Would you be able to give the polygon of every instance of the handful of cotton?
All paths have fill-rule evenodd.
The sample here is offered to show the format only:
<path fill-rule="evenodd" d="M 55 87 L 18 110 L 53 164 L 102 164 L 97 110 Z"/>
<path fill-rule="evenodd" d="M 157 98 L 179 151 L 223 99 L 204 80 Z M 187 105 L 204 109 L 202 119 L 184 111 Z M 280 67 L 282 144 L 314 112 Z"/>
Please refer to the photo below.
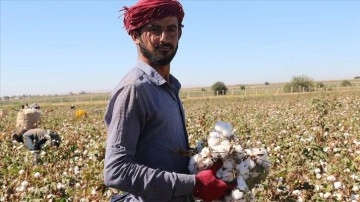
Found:
<path fill-rule="evenodd" d="M 210 167 L 218 160 L 222 160 L 223 164 L 221 168 L 217 171 L 216 176 L 226 182 L 230 182 L 237 181 L 237 187 L 231 191 L 233 192 L 219 201 L 232 202 L 236 202 L 255 201 L 255 197 L 250 190 L 257 184 L 258 184 L 265 179 L 269 172 L 270 167 L 270 163 L 266 149 L 260 148 L 249 148 L 245 149 L 240 145 L 238 140 L 234 133 L 231 124 L 225 122 L 217 121 L 214 128 L 209 134 L 207 141 L 207 146 L 199 147 L 198 145 L 198 152 L 190 158 L 190 160 L 188 168 L 191 173 L 195 174 Z"/>

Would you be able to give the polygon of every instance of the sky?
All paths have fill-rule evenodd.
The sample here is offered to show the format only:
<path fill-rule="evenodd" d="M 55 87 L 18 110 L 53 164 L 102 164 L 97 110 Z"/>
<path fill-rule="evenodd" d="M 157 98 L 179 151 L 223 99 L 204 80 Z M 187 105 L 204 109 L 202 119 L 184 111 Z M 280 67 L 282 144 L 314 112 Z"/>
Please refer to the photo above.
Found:
<path fill-rule="evenodd" d="M 288 82 L 295 76 L 305 75 L 316 81 L 352 79 L 360 74 L 360 1 L 355 0 L 183 0 L 181 2 L 185 10 L 184 27 L 177 54 L 171 64 L 171 73 L 181 82 L 183 87 L 206 87 L 220 81 L 228 85 L 243 84 L 255 84 Z M 136 48 L 123 26 L 122 14 L 118 11 L 124 6 L 132 6 L 137 1 L 123 0 L 1 0 L 0 47 L 0 97 L 18 95 L 57 95 L 81 92 L 110 92 L 125 74 L 136 64 L 137 56 Z"/>

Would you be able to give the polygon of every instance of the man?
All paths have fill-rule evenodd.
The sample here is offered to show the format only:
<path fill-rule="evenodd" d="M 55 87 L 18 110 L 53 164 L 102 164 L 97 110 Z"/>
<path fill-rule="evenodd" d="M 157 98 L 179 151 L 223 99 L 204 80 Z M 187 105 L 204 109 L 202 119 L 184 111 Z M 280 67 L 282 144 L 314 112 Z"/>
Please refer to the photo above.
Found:
<path fill-rule="evenodd" d="M 175 0 L 141 0 L 132 7 L 124 7 L 124 24 L 128 33 L 137 47 L 138 57 L 137 64 L 120 82 L 113 91 L 109 101 L 105 115 L 105 122 L 108 128 L 108 132 L 104 170 L 104 181 L 107 186 L 125 192 L 125 194 L 112 197 L 112 201 L 152 201 L 156 202 L 165 201 L 193 201 L 193 195 L 208 202 L 222 197 L 226 192 L 234 187 L 226 184 L 215 176 L 216 171 L 222 166 L 218 163 L 212 168 L 195 175 L 189 174 L 187 167 L 190 159 L 179 154 L 178 150 L 189 150 L 187 132 L 185 126 L 184 110 L 179 97 L 180 83 L 170 72 L 170 63 L 177 52 L 178 44 L 182 32 L 184 12 L 180 3 Z"/>
<path fill-rule="evenodd" d="M 29 150 L 33 152 L 33 164 L 37 164 L 40 160 L 39 152 L 44 145 L 49 141 L 50 145 L 58 147 L 60 145 L 61 141 L 61 137 L 56 132 L 39 128 L 33 128 L 35 129 L 23 130 L 19 131 L 21 132 L 15 133 L 13 135 L 13 140 L 24 144 Z"/>
<path fill-rule="evenodd" d="M 61 140 L 60 136 L 56 132 L 39 128 L 34 128 L 36 129 L 22 130 L 18 133 L 14 133 L 13 136 L 13 140 L 15 140 L 18 142 L 24 143 L 24 144 L 29 150 L 33 151 L 37 151 L 41 149 L 45 144 L 48 140 L 49 141 L 51 145 L 59 147 Z"/>

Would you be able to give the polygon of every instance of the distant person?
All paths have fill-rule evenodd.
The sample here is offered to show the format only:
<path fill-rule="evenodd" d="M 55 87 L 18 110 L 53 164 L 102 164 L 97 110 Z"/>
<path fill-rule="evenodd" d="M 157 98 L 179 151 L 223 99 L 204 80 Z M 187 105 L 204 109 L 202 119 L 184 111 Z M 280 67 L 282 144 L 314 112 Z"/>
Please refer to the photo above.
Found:
<path fill-rule="evenodd" d="M 49 141 L 52 146 L 56 146 L 57 147 L 59 146 L 61 142 L 61 138 L 59 134 L 51 130 L 47 130 L 39 128 L 33 128 L 35 129 L 26 130 L 22 130 L 18 133 L 13 134 L 13 139 L 17 141 L 17 142 L 24 143 L 25 146 L 30 150 L 39 150 L 43 147 L 45 143 Z"/>
<path fill-rule="evenodd" d="M 188 173 L 189 156 L 180 155 L 178 150 L 189 150 L 188 137 L 185 123 L 184 110 L 179 95 L 181 84 L 170 72 L 170 63 L 176 54 L 179 40 L 182 34 L 184 12 L 181 4 L 175 0 L 140 0 L 133 6 L 124 8 L 124 24 L 127 31 L 137 48 L 138 59 L 135 65 L 115 88 L 111 95 L 105 115 L 105 121 L 108 131 L 104 170 L 104 181 L 106 186 L 123 191 L 123 194 L 113 196 L 111 201 L 154 202 L 187 202 L 194 201 L 194 196 L 207 202 L 221 198 L 235 186 L 227 184 L 216 177 L 215 173 L 221 166 L 221 162 L 217 163 L 211 169 L 202 171 L 196 175 Z"/>
<path fill-rule="evenodd" d="M 25 147 L 29 149 L 30 151 L 34 151 L 34 159 L 35 163 L 39 161 L 39 158 L 38 153 L 45 144 L 48 143 L 52 146 L 58 147 L 59 146 L 61 142 L 61 138 L 59 134 L 51 130 L 47 130 L 39 128 L 34 128 L 36 129 L 22 130 L 17 133 L 13 133 L 13 140 L 14 140 L 20 143 L 23 143 Z"/>

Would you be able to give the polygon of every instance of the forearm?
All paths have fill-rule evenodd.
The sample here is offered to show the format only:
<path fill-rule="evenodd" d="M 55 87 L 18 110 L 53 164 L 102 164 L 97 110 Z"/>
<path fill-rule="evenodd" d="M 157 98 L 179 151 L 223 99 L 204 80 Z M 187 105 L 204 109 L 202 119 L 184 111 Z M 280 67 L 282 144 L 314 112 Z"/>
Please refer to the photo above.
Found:
<path fill-rule="evenodd" d="M 128 192 L 134 195 L 159 201 L 168 201 L 175 197 L 187 195 L 192 195 L 195 184 L 195 176 L 191 175 L 168 172 L 157 169 L 153 169 L 146 166 L 137 164 L 129 160 L 125 157 L 122 157 L 114 158 L 115 155 L 108 155 L 105 160 L 104 181 L 107 186 Z"/>

